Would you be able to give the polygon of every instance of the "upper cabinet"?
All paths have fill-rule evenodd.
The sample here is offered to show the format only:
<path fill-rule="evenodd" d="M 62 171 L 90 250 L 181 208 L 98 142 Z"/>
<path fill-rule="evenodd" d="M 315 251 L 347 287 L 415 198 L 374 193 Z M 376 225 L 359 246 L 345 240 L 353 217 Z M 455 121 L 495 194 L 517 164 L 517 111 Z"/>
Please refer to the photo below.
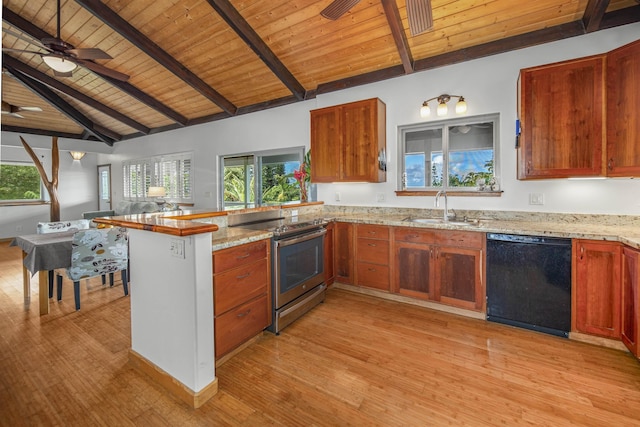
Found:
<path fill-rule="evenodd" d="M 379 98 L 365 100 L 319 109 L 311 111 L 311 141 L 310 145 L 313 158 L 311 176 L 312 182 L 386 182 L 386 106 Z"/>
<path fill-rule="evenodd" d="M 640 40 L 605 54 L 521 70 L 518 91 L 518 114 L 521 126 L 518 155 L 518 179 L 563 178 L 585 176 L 640 176 L 640 148 L 637 143 L 640 133 L 640 122 L 637 112 L 640 107 Z"/>
<path fill-rule="evenodd" d="M 607 56 L 607 176 L 640 176 L 640 83 L 640 40 L 612 51 Z"/>
<path fill-rule="evenodd" d="M 602 172 L 602 147 L 605 135 L 603 116 L 605 55 L 598 56 L 521 70 L 519 93 L 519 115 L 521 127 L 518 155 L 518 179 L 557 178 L 577 176 L 599 176 Z"/>

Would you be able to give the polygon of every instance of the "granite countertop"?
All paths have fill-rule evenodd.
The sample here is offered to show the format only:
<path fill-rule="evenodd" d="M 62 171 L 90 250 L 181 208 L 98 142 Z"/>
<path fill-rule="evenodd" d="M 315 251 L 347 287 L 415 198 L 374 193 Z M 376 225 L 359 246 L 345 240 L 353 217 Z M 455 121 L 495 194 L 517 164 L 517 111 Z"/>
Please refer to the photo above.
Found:
<path fill-rule="evenodd" d="M 347 222 L 367 224 L 376 224 L 394 226 L 451 230 L 460 230 L 474 232 L 530 235 L 612 241 L 618 241 L 640 250 L 640 227 L 636 225 L 606 225 L 580 222 L 560 221 L 537 221 L 490 219 L 481 219 L 472 221 L 470 225 L 460 225 L 441 223 L 424 224 L 420 223 L 405 221 L 406 215 L 384 214 L 353 214 L 329 213 L 324 215 L 327 219 Z"/>

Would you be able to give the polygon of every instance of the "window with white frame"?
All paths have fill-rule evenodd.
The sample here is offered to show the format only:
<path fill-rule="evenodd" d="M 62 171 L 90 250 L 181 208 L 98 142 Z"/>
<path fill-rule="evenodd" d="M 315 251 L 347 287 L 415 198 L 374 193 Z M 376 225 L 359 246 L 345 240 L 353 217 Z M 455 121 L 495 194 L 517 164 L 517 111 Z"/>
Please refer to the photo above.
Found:
<path fill-rule="evenodd" d="M 0 202 L 13 202 L 18 201 L 27 202 L 42 201 L 47 199 L 45 190 L 39 173 L 36 166 L 32 163 L 12 162 L 3 162 L 0 165 Z"/>
<path fill-rule="evenodd" d="M 499 114 L 487 115 L 414 124 L 399 127 L 399 160 L 402 166 L 399 170 L 399 191 L 427 191 L 440 190 L 471 191 L 490 189 L 491 184 L 499 184 L 498 145 Z"/>
<path fill-rule="evenodd" d="M 189 203 L 193 201 L 192 190 L 192 165 L 193 153 L 187 152 L 127 161 L 123 162 L 123 194 L 125 200 L 146 200 L 149 187 L 165 187 L 166 194 L 165 199 L 177 203 Z"/>

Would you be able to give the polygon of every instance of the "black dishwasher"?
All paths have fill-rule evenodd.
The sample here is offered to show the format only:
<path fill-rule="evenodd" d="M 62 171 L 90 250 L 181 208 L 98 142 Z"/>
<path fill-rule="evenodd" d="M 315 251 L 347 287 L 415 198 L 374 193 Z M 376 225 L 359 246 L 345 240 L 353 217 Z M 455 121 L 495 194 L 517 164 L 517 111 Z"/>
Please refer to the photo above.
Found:
<path fill-rule="evenodd" d="M 567 338 L 571 325 L 571 239 L 488 233 L 487 238 L 486 277 L 487 307 L 487 320 L 538 331 Z"/>

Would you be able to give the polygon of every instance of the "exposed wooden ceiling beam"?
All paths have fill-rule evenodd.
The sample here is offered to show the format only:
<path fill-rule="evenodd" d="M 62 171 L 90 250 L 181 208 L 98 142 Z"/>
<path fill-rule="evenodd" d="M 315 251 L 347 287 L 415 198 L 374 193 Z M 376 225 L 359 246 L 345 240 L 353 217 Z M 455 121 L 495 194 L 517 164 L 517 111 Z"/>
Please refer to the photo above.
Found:
<path fill-rule="evenodd" d="M 7 64 L 3 61 L 3 67 L 7 70 L 26 87 L 49 103 L 73 121 L 79 125 L 99 140 L 111 146 L 112 146 L 115 140 L 120 140 L 121 136 L 114 132 L 108 131 L 110 135 L 106 135 L 103 128 L 99 130 L 96 129 L 96 124 L 68 103 L 53 91 L 43 84 L 36 81 Z"/>
<path fill-rule="evenodd" d="M 25 64 L 9 55 L 3 54 L 3 63 L 7 64 L 24 74 L 56 90 L 76 99 L 81 102 L 133 128 L 138 130 L 144 134 L 149 134 L 151 129 L 121 113 L 103 104 L 98 102 L 93 98 L 84 94 L 41 72 Z"/>
<path fill-rule="evenodd" d="M 148 106 L 185 127 L 189 120 L 184 116 L 170 108 L 144 92 L 138 89 L 129 83 L 110 78 L 103 75 L 98 75 L 103 79 L 110 82 L 114 86 Z M 53 38 L 54 36 L 42 30 L 4 6 L 2 7 L 2 20 L 37 40 L 44 38 Z"/>
<path fill-rule="evenodd" d="M 413 64 L 413 60 L 412 56 L 398 9 L 397 4 L 395 0 L 382 0 L 382 3 L 393 38 L 406 74 L 410 74 L 414 72 Z"/>
<path fill-rule="evenodd" d="M 237 34 L 259 57 L 283 83 L 299 101 L 305 99 L 306 91 L 305 89 L 256 32 L 228 0 L 208 0 L 208 2 L 220 16 Z"/>
<path fill-rule="evenodd" d="M 582 20 L 585 29 L 587 33 L 596 31 L 600 29 L 601 22 L 603 18 L 607 8 L 609 4 L 609 0 L 588 0 Z"/>
<path fill-rule="evenodd" d="M 235 115 L 237 107 L 160 47 L 113 11 L 99 0 L 74 0 L 80 5 L 86 9 L 142 51 L 208 99 L 217 105 L 230 115 Z"/>
<path fill-rule="evenodd" d="M 637 22 L 640 22 L 640 5 L 638 5 L 610 12 L 605 14 L 602 20 L 600 25 L 600 29 L 606 29 Z"/>
<path fill-rule="evenodd" d="M 91 136 L 88 138 L 83 138 L 83 134 L 77 134 L 65 132 L 61 132 L 41 129 L 30 128 L 18 126 L 4 125 L 3 123 L 0 130 L 4 132 L 9 132 L 27 134 L 49 136 L 56 136 L 60 138 L 77 139 L 88 139 L 94 141 L 98 141 L 95 137 Z"/>

